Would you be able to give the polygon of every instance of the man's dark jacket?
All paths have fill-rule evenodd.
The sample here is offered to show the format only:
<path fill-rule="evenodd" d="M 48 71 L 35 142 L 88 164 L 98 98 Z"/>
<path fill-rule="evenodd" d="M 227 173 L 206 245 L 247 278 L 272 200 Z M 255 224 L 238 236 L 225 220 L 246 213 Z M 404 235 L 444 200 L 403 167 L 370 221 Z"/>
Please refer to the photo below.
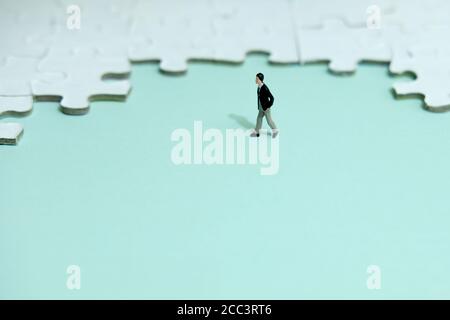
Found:
<path fill-rule="evenodd" d="M 257 105 L 259 109 L 259 103 L 260 101 L 263 110 L 265 111 L 272 106 L 274 102 L 274 98 L 266 84 L 263 84 L 260 89 L 258 86 L 257 93 Z"/>

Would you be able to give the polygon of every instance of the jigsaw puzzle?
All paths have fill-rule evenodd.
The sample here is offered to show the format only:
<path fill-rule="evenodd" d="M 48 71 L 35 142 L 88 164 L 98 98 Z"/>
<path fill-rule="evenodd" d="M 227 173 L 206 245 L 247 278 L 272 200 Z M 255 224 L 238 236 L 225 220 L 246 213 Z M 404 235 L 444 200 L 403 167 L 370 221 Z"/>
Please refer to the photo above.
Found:
<path fill-rule="evenodd" d="M 175 0 L 113 0 L 80 1 L 52 0 L 35 1 L 29 0 L 5 0 L 0 3 L 1 44 L 0 49 L 0 116 L 5 117 L 11 114 L 25 115 L 32 111 L 33 99 L 60 99 L 61 109 L 65 114 L 82 114 L 87 113 L 91 99 L 126 98 L 132 88 L 126 77 L 131 71 L 130 61 L 160 61 L 160 69 L 167 73 L 187 72 L 189 60 L 204 60 L 241 63 L 249 52 L 264 52 L 269 54 L 268 62 L 298 64 L 322 61 L 329 62 L 330 71 L 347 74 L 355 72 L 360 61 L 390 63 L 389 70 L 394 74 L 413 72 L 418 78 L 408 83 L 394 83 L 393 88 L 397 95 L 423 95 L 426 108 L 432 111 L 447 111 L 450 105 L 450 45 L 447 40 L 450 24 L 447 15 L 450 11 L 450 3 L 445 0 L 422 1 L 418 0 L 377 1 L 357 0 L 328 1 L 324 0 L 248 0 L 244 1 L 196 0 L 191 1 Z M 0 144 L 15 143 L 23 130 L 22 125 L 0 122 Z M 116 75 L 109 82 L 104 81 L 108 75 Z"/>

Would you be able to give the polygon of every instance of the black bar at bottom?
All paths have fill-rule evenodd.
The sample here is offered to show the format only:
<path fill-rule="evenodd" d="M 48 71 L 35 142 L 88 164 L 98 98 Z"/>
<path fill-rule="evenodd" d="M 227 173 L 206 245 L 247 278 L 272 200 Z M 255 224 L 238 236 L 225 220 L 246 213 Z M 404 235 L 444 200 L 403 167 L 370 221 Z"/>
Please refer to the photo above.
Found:
<path fill-rule="evenodd" d="M 392 316 L 393 310 L 405 315 L 412 312 L 417 316 L 417 312 L 421 311 L 433 313 L 438 312 L 440 306 L 446 312 L 450 304 L 446 301 L 416 300 L 306 300 L 59 300 L 55 301 L 45 300 L 9 300 L 0 302 L 0 309 L 5 312 L 9 307 L 16 317 L 23 312 L 29 312 L 36 316 L 40 314 L 48 315 L 54 313 L 59 309 L 72 316 L 79 316 L 84 318 L 94 310 L 99 312 L 103 315 L 110 314 L 116 317 L 124 317 L 128 318 L 132 315 L 139 316 L 139 319 L 284 319 L 308 319 L 318 317 L 333 317 L 345 315 L 355 315 L 362 319 L 375 316 L 383 317 Z"/>

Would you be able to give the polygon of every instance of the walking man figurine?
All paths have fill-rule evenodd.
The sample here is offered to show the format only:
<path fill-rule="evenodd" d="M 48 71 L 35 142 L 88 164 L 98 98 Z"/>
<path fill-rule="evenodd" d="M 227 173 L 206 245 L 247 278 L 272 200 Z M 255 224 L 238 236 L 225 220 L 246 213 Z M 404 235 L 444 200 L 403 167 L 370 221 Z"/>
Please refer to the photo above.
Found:
<path fill-rule="evenodd" d="M 254 131 L 251 135 L 253 137 L 259 137 L 260 133 L 259 132 L 262 126 L 262 120 L 265 115 L 268 124 L 272 130 L 272 137 L 275 139 L 279 132 L 273 120 L 272 120 L 270 108 L 271 108 L 274 102 L 274 98 L 266 84 L 265 85 L 263 81 L 265 76 L 261 73 L 256 74 L 256 84 L 258 85 L 257 94 L 257 103 L 259 112 L 257 118 L 256 127 Z"/>

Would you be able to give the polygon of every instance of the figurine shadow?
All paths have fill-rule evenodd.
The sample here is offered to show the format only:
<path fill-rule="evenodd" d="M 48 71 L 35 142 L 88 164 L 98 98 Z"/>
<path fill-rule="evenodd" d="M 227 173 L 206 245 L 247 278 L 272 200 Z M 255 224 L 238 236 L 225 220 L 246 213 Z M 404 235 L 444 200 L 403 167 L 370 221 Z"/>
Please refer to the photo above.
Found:
<path fill-rule="evenodd" d="M 245 117 L 237 114 L 232 113 L 228 115 L 231 119 L 235 120 L 242 128 L 247 129 L 254 129 L 255 125 L 254 123 L 250 121 Z M 267 135 L 271 135 L 271 133 L 267 131 Z"/>
<path fill-rule="evenodd" d="M 250 129 L 254 128 L 254 124 L 247 119 L 246 117 L 232 113 L 232 114 L 227 115 L 232 119 L 235 120 L 239 125 L 245 129 Z"/>

